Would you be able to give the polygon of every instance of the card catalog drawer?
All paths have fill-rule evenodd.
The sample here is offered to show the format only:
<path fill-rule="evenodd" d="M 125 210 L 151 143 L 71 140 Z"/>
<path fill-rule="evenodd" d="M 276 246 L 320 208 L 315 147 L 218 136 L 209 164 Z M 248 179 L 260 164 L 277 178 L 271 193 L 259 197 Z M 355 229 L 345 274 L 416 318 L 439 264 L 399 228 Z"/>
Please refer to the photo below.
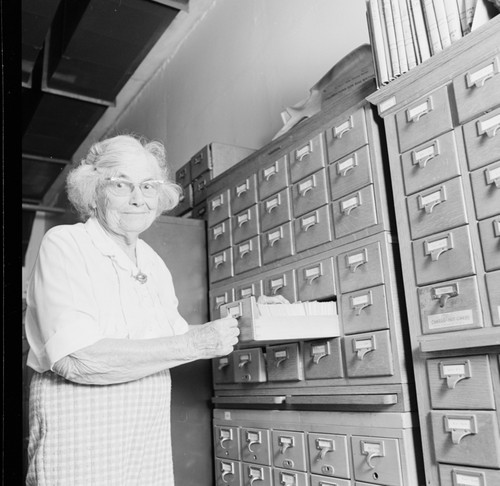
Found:
<path fill-rule="evenodd" d="M 311 482 L 311 486 L 352 486 L 351 480 L 347 480 L 335 478 L 325 478 L 324 476 L 310 475 Z"/>
<path fill-rule="evenodd" d="M 417 239 L 435 233 L 466 224 L 467 220 L 463 188 L 462 187 L 461 178 L 455 178 L 411 196 L 407 197 L 407 205 L 411 236 L 412 239 Z"/>
<path fill-rule="evenodd" d="M 471 173 L 471 181 L 475 206 L 477 219 L 482 219 L 500 214 L 500 159 L 499 161 L 489 165 L 486 167 L 475 171 Z"/>
<path fill-rule="evenodd" d="M 262 283 L 259 279 L 257 282 L 254 282 L 237 285 L 234 288 L 235 300 L 241 300 L 253 296 L 257 299 L 262 293 Z"/>
<path fill-rule="evenodd" d="M 269 197 L 260 203 L 260 218 L 262 231 L 266 231 L 281 224 L 285 223 L 291 220 L 291 206 L 289 190 L 290 189 L 286 188 L 279 192 Z"/>
<path fill-rule="evenodd" d="M 439 464 L 440 486 L 495 486 L 500 484 L 500 471 L 496 470 L 489 470 L 485 469 L 456 466 L 443 464 Z"/>
<path fill-rule="evenodd" d="M 220 252 L 210 256 L 209 261 L 210 262 L 209 269 L 210 282 L 213 283 L 233 276 L 233 269 L 232 252 L 231 247 Z"/>
<path fill-rule="evenodd" d="M 292 186 L 292 203 L 294 216 L 297 217 L 315 209 L 329 202 L 326 180 L 326 175 L 325 168 L 302 179 Z"/>
<path fill-rule="evenodd" d="M 459 121 L 463 122 L 480 113 L 487 111 L 495 102 L 500 103 L 499 93 L 500 91 L 500 61 L 498 55 L 475 66 L 453 80 L 453 84 L 454 88 Z"/>
<path fill-rule="evenodd" d="M 463 226 L 446 232 L 437 234 L 423 239 L 417 240 L 412 243 L 415 269 L 417 285 L 422 285 L 467 276 L 475 273 L 471 247 L 469 230 L 468 226 Z"/>
<path fill-rule="evenodd" d="M 241 463 L 236 461 L 223 460 L 215 459 L 215 466 L 216 486 L 242 486 Z"/>
<path fill-rule="evenodd" d="M 193 188 L 191 184 L 190 184 L 182 188 L 182 193 L 180 197 L 179 204 L 169 212 L 169 215 L 178 216 L 183 215 L 193 207 Z"/>
<path fill-rule="evenodd" d="M 373 185 L 370 185 L 341 199 L 337 200 L 332 203 L 333 221 L 335 237 L 338 238 L 357 232 L 377 224 L 377 213 Z"/>
<path fill-rule="evenodd" d="M 344 334 L 350 334 L 374 331 L 374 330 L 389 329 L 389 319 L 387 307 L 386 293 L 384 284 L 379 286 L 370 288 L 354 292 L 342 294 L 341 299 L 341 312 Z"/>
<path fill-rule="evenodd" d="M 293 254 L 293 243 L 291 229 L 291 223 L 286 223 L 278 227 L 272 229 L 261 235 L 262 260 L 264 265 L 291 255 Z"/>
<path fill-rule="evenodd" d="M 338 275 L 342 293 L 364 288 L 375 286 L 384 282 L 383 275 L 383 268 L 381 251 L 379 242 L 375 242 L 348 251 L 341 254 L 337 257 Z"/>
<path fill-rule="evenodd" d="M 435 453 L 438 462 L 484 467 L 500 468 L 500 432 L 495 412 L 483 411 L 464 411 L 449 410 L 445 411 L 430 411 Z"/>
<path fill-rule="evenodd" d="M 224 220 L 230 217 L 230 213 L 229 190 L 225 190 L 220 193 L 208 199 L 208 225 L 211 226 Z"/>
<path fill-rule="evenodd" d="M 423 334 L 465 330 L 483 327 L 483 321 L 476 277 L 468 277 L 461 279 L 448 281 L 437 284 L 419 288 L 418 296 L 422 329 Z"/>
<path fill-rule="evenodd" d="M 332 476 L 344 478 L 350 478 L 349 458 L 347 437 L 343 435 L 329 434 L 309 433 L 307 436 L 309 448 L 309 456 L 310 472 L 327 476 Z"/>
<path fill-rule="evenodd" d="M 500 152 L 500 109 L 497 109 L 470 122 L 463 126 L 463 129 L 468 160 L 470 170 L 474 170 L 487 164 L 496 161 Z"/>
<path fill-rule="evenodd" d="M 365 146 L 343 158 L 335 162 L 329 166 L 329 180 L 331 192 L 331 198 L 336 199 L 373 182 L 372 172 L 370 159 L 369 146 Z"/>
<path fill-rule="evenodd" d="M 329 257 L 322 260 L 301 267 L 296 270 L 297 280 L 298 301 L 307 301 L 331 298 L 336 295 L 335 286 L 335 282 L 333 266 L 333 259 Z"/>
<path fill-rule="evenodd" d="M 332 224 L 330 219 L 329 206 L 326 205 L 294 220 L 294 230 L 296 250 L 297 252 L 301 252 L 322 244 L 330 242 L 332 239 Z"/>
<path fill-rule="evenodd" d="M 347 376 L 354 377 L 387 376 L 394 374 L 392 354 L 389 331 L 378 331 L 376 332 L 348 336 L 344 337 L 345 354 L 347 370 Z"/>
<path fill-rule="evenodd" d="M 273 469 L 274 483 L 275 485 L 292 486 L 308 486 L 308 482 L 307 475 L 302 472 L 283 470 L 277 469 Z"/>
<path fill-rule="evenodd" d="M 265 295 L 269 296 L 276 295 L 280 295 L 286 298 L 290 302 L 292 303 L 296 301 L 296 289 L 294 271 L 292 270 L 286 272 L 274 274 L 263 279 L 263 290 Z"/>
<path fill-rule="evenodd" d="M 266 374 L 265 361 L 262 349 L 260 348 L 251 348 L 253 349 L 236 350 L 232 353 L 233 355 L 235 374 L 235 383 L 257 383 L 266 381 Z"/>
<path fill-rule="evenodd" d="M 400 149 L 403 152 L 436 136 L 453 128 L 451 113 L 448 96 L 448 89 L 446 85 L 433 92 L 410 105 L 396 114 L 397 129 L 399 137 Z"/>
<path fill-rule="evenodd" d="M 259 233 L 259 222 L 257 206 L 256 204 L 236 214 L 232 218 L 232 230 L 233 240 L 235 244 L 255 236 Z"/>
<path fill-rule="evenodd" d="M 259 486 L 273 486 L 272 471 L 271 467 L 267 466 L 263 466 L 248 464 L 244 463 L 242 466 L 243 470 L 243 477 L 242 486 L 254 486 L 254 484 L 257 480 Z"/>
<path fill-rule="evenodd" d="M 192 181 L 191 172 L 191 168 L 190 161 L 189 161 L 176 171 L 175 180 L 177 184 L 184 188 L 185 188 L 190 185 Z"/>
<path fill-rule="evenodd" d="M 274 466 L 287 469 L 293 469 L 301 471 L 306 471 L 306 450 L 304 433 L 300 432 L 292 431 L 272 430 L 272 442 Z M 286 484 L 288 483 L 278 483 L 276 484 Z"/>
<path fill-rule="evenodd" d="M 217 252 L 221 251 L 231 246 L 232 242 L 232 237 L 230 219 L 225 220 L 209 228 L 208 233 L 207 243 L 208 243 L 209 254 L 213 254 Z"/>
<path fill-rule="evenodd" d="M 211 306 L 211 320 L 220 318 L 220 309 L 222 305 L 229 303 L 233 301 L 233 289 L 232 288 L 228 289 L 222 289 L 214 291 L 211 294 L 210 300 Z"/>
<path fill-rule="evenodd" d="M 210 172 L 206 172 L 193 180 L 193 204 L 196 206 L 201 202 L 206 200 L 207 194 L 207 187 L 211 179 L 211 175 Z"/>
<path fill-rule="evenodd" d="M 303 369 L 303 364 L 300 356 L 298 343 L 292 343 L 288 344 L 268 346 L 266 348 L 267 369 L 268 381 L 296 381 L 303 380 L 304 376 Z"/>
<path fill-rule="evenodd" d="M 324 141 L 324 134 L 321 133 L 296 148 L 290 153 L 290 168 L 291 182 L 293 183 L 298 181 L 304 177 L 317 171 L 325 166 Z"/>
<path fill-rule="evenodd" d="M 249 428 L 243 427 L 241 430 L 241 456 L 243 461 L 250 463 L 267 465 L 271 465 L 271 446 L 270 431 L 265 429 L 255 428 Z"/>
<path fill-rule="evenodd" d="M 287 156 L 286 155 L 271 163 L 267 162 L 262 169 L 259 170 L 258 175 L 258 188 L 260 201 L 280 191 L 289 185 L 288 178 Z"/>
<path fill-rule="evenodd" d="M 255 235 L 255 237 L 237 244 L 233 248 L 234 273 L 237 275 L 261 266 L 261 261 L 259 237 Z"/>
<path fill-rule="evenodd" d="M 486 220 L 481 221 L 478 223 L 485 269 L 487 271 L 497 270 L 500 269 L 500 215 Z"/>
<path fill-rule="evenodd" d="M 212 370 L 213 380 L 215 384 L 221 384 L 234 383 L 234 372 L 235 374 L 233 357 L 231 354 L 226 356 L 213 359 L 212 362 Z"/>
<path fill-rule="evenodd" d="M 340 342 L 340 337 L 327 340 L 305 341 L 303 354 L 305 375 L 305 379 L 321 379 L 340 378 L 344 376 L 342 361 L 342 356 Z"/>
<path fill-rule="evenodd" d="M 490 308 L 492 321 L 493 325 L 500 326 L 500 291 L 499 293 L 500 285 L 500 271 L 489 273 L 485 275 L 486 281 Z"/>
<path fill-rule="evenodd" d="M 195 179 L 201 174 L 205 172 L 210 170 L 212 166 L 210 158 L 210 154 L 209 145 L 207 145 L 191 157 L 190 161 L 192 178 Z"/>
<path fill-rule="evenodd" d="M 233 216 L 241 211 L 257 203 L 256 175 L 253 174 L 232 187 L 231 192 L 231 208 Z"/>
<path fill-rule="evenodd" d="M 351 152 L 368 143 L 368 138 L 366 125 L 365 112 L 363 107 L 350 114 L 340 117 L 335 123 L 333 127 L 327 129 L 326 134 L 328 154 L 328 159 L 330 163 L 335 161 Z"/>
<path fill-rule="evenodd" d="M 416 192 L 430 187 L 435 184 L 443 182 L 460 174 L 460 169 L 458 156 L 456 146 L 455 135 L 453 131 L 450 131 L 411 150 L 401 154 L 403 176 L 405 189 L 405 194 L 412 194 Z"/>
<path fill-rule="evenodd" d="M 427 360 L 427 366 L 432 409 L 472 409 L 495 410 L 495 403 L 488 355 L 475 356 L 431 359 Z"/>
<path fill-rule="evenodd" d="M 385 486 L 400 486 L 402 484 L 402 476 L 401 463 L 398 440 L 396 439 L 381 437 L 359 436 L 352 436 L 352 452 L 355 480 L 366 481 L 372 484 L 375 480 L 377 484 L 382 484 Z"/>
<path fill-rule="evenodd" d="M 240 443 L 239 428 L 234 426 L 227 426 L 215 425 L 214 428 L 215 453 L 216 457 L 227 459 L 240 460 Z"/>

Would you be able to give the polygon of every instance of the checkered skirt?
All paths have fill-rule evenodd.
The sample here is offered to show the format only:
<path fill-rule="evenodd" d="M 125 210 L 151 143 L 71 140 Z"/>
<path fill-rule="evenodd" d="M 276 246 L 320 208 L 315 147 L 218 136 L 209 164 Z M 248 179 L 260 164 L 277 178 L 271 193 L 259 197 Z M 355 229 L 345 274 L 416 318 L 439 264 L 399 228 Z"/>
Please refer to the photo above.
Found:
<path fill-rule="evenodd" d="M 130 383 L 103 386 L 95 385 L 81 385 L 68 381 L 52 372 L 34 373 L 30 389 L 30 432 L 28 454 L 29 465 L 26 486 L 174 486 L 170 431 L 170 401 L 171 385 L 170 374 L 167 370 Z"/>

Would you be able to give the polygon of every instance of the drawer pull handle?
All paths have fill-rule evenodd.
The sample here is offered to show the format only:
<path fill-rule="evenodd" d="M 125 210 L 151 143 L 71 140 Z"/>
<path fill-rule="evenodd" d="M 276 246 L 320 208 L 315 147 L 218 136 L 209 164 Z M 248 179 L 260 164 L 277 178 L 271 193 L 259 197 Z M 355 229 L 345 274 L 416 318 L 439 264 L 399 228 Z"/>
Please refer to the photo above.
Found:
<path fill-rule="evenodd" d="M 243 303 L 239 302 L 234 305 L 228 305 L 225 307 L 225 311 L 224 316 L 229 316 L 236 319 L 242 316 L 243 314 L 242 304 Z"/>
<path fill-rule="evenodd" d="M 263 481 L 263 475 L 264 477 L 263 468 L 249 467 L 250 486 L 252 486 L 255 481 Z"/>
<path fill-rule="evenodd" d="M 441 379 L 446 380 L 448 389 L 455 389 L 457 383 L 465 379 L 471 378 L 472 375 L 471 370 L 470 360 L 464 360 L 466 361 L 454 362 L 449 361 L 445 362 L 441 361 L 439 364 L 439 370 Z"/>
<path fill-rule="evenodd" d="M 274 176 L 279 172 L 278 165 L 276 161 L 273 165 L 263 170 L 263 172 L 264 180 L 267 182 Z"/>
<path fill-rule="evenodd" d="M 268 242 L 271 247 L 273 247 L 277 242 L 278 244 L 279 240 L 283 238 L 283 233 L 282 228 L 280 228 L 276 231 L 274 231 L 270 233 L 268 233 Z"/>
<path fill-rule="evenodd" d="M 226 261 L 226 255 L 224 252 L 224 254 L 216 255 L 214 258 L 214 262 L 216 270 L 219 266 L 220 266 L 224 264 Z"/>
<path fill-rule="evenodd" d="M 280 447 L 280 452 L 283 456 L 287 450 L 294 447 L 294 437 L 280 436 L 278 438 L 278 444 Z"/>
<path fill-rule="evenodd" d="M 195 166 L 196 165 L 200 164 L 203 159 L 203 154 L 201 153 L 196 155 L 195 155 L 192 160 L 192 162 Z"/>
<path fill-rule="evenodd" d="M 277 196 L 265 202 L 266 213 L 271 214 L 272 211 L 279 207 L 281 203 L 281 198 L 279 193 Z"/>
<path fill-rule="evenodd" d="M 355 315 L 358 316 L 361 314 L 362 310 L 369 306 L 373 305 L 373 300 L 372 291 L 368 291 L 368 292 L 362 295 L 356 296 L 350 296 L 350 305 L 351 309 L 355 310 Z"/>
<path fill-rule="evenodd" d="M 354 339 L 352 342 L 353 346 L 353 350 L 356 355 L 357 359 L 361 361 L 364 360 L 365 355 L 375 350 L 376 348 L 375 336 L 371 336 L 370 338 L 364 339 Z"/>
<path fill-rule="evenodd" d="M 216 297 L 215 300 L 216 309 L 218 309 L 223 305 L 227 303 L 227 298 L 224 296 L 220 297 Z"/>
<path fill-rule="evenodd" d="M 232 429 L 222 429 L 220 430 L 219 443 L 221 447 L 221 448 L 226 449 L 224 442 L 233 440 L 233 436 Z M 231 466 L 231 464 L 227 464 L 227 466 Z"/>
<path fill-rule="evenodd" d="M 327 453 L 330 452 L 334 452 L 335 450 L 335 442 L 336 441 L 327 439 L 317 438 L 316 441 L 316 449 L 320 451 L 321 452 L 317 455 L 319 456 L 319 460 L 323 461 L 325 458 Z M 333 469 L 331 472 L 333 473 Z"/>
<path fill-rule="evenodd" d="M 453 249 L 453 240 L 452 235 L 450 232 L 445 238 L 441 238 L 433 241 L 424 240 L 424 254 L 427 256 L 431 256 L 431 261 L 438 261 L 442 253 Z"/>
<path fill-rule="evenodd" d="M 445 415 L 444 418 L 444 425 L 445 431 L 451 433 L 452 443 L 456 445 L 460 444 L 461 440 L 465 437 L 469 435 L 473 435 L 477 434 L 477 428 L 476 417 L 473 415 L 466 416 L 462 415 Z"/>
<path fill-rule="evenodd" d="M 215 241 L 218 238 L 223 236 L 225 232 L 225 225 L 226 224 L 222 223 L 221 224 L 213 228 L 213 237 Z"/>
<path fill-rule="evenodd" d="M 354 170 L 354 168 L 358 166 L 358 157 L 356 152 L 352 156 L 348 158 L 343 161 L 339 161 L 336 165 L 336 171 L 338 175 L 343 177 L 347 176 L 350 171 Z"/>
<path fill-rule="evenodd" d="M 483 472 L 477 472 L 469 470 L 461 470 L 457 468 L 452 468 L 452 486 L 487 486 L 485 475 Z"/>
<path fill-rule="evenodd" d="M 296 160 L 300 162 L 305 158 L 309 156 L 313 151 L 312 145 L 312 141 L 309 141 L 306 145 L 301 148 L 296 150 L 295 152 L 295 156 Z"/>
<path fill-rule="evenodd" d="M 243 354 L 239 356 L 239 360 L 238 367 L 241 369 L 250 364 L 251 362 L 251 354 L 247 353 L 248 354 Z"/>
<path fill-rule="evenodd" d="M 229 359 L 226 357 L 222 357 L 224 358 L 220 358 L 218 364 L 218 370 L 220 371 L 224 369 L 224 368 L 229 366 Z"/>
<path fill-rule="evenodd" d="M 309 228 L 310 228 L 314 226 L 319 223 L 317 212 L 312 215 L 302 219 L 301 222 L 301 227 L 303 232 L 307 232 Z"/>
<path fill-rule="evenodd" d="M 431 296 L 432 300 L 439 300 L 439 304 L 441 308 L 445 307 L 449 299 L 459 296 L 459 287 L 457 282 L 453 284 L 442 287 L 433 287 L 431 291 Z"/>
<path fill-rule="evenodd" d="M 229 476 L 234 476 L 234 464 L 230 463 L 222 463 L 221 471 L 222 471 L 221 477 L 222 481 L 226 484 L 230 483 L 226 480 L 226 476 L 231 475 Z"/>
<path fill-rule="evenodd" d="M 246 255 L 251 253 L 252 251 L 252 241 L 250 241 L 246 243 L 239 246 L 238 249 L 240 258 L 242 258 Z"/>
<path fill-rule="evenodd" d="M 308 192 L 312 190 L 316 187 L 316 179 L 314 175 L 313 174 L 307 181 L 303 182 L 298 185 L 298 191 L 301 197 L 305 197 Z"/>
<path fill-rule="evenodd" d="M 246 442 L 247 440 L 247 448 L 249 452 L 254 453 L 256 452 L 252 449 L 253 445 L 262 443 L 261 436 L 261 432 L 259 431 L 247 431 L 246 435 L 247 437 Z"/>
<path fill-rule="evenodd" d="M 345 121 L 345 122 L 340 125 L 333 127 L 333 137 L 339 139 L 341 139 L 343 135 L 349 131 L 354 128 L 354 123 L 352 115 Z"/>
<path fill-rule="evenodd" d="M 286 284 L 285 277 L 277 279 L 271 280 L 270 285 L 271 291 L 273 295 L 276 295 L 279 290 L 285 287 Z"/>
<path fill-rule="evenodd" d="M 342 201 L 340 201 L 340 205 L 341 213 L 348 216 L 350 215 L 351 211 L 358 207 L 362 205 L 361 194 L 362 193 L 358 193 L 353 197 L 351 197 Z"/>
<path fill-rule="evenodd" d="M 431 145 L 422 149 L 418 151 L 412 151 L 411 153 L 412 161 L 412 165 L 418 165 L 419 169 L 424 169 L 429 161 L 436 157 L 440 155 L 440 150 L 439 141 L 435 140 Z"/>
<path fill-rule="evenodd" d="M 425 214 L 431 214 L 434 208 L 447 200 L 446 189 L 444 185 L 437 191 L 430 192 L 424 195 L 421 194 L 417 196 L 417 202 L 419 210 L 425 210 Z"/>
<path fill-rule="evenodd" d="M 303 270 L 303 274 L 305 279 L 306 280 L 308 285 L 312 285 L 312 283 L 323 275 L 322 268 L 322 264 L 320 263 L 312 267 L 306 268 Z"/>
<path fill-rule="evenodd" d="M 351 273 L 355 273 L 358 268 L 362 265 L 366 264 L 368 261 L 368 256 L 366 248 L 359 253 L 354 254 L 346 255 L 346 265 L 350 270 Z"/>
<path fill-rule="evenodd" d="M 240 228 L 245 224 L 248 223 L 251 218 L 249 210 L 248 212 L 246 212 L 237 216 L 237 223 Z"/>
<path fill-rule="evenodd" d="M 407 122 L 410 123 L 410 122 L 415 123 L 419 121 L 421 117 L 430 113 L 433 109 L 432 97 L 429 97 L 425 102 L 415 107 L 411 108 L 407 110 Z"/>
<path fill-rule="evenodd" d="M 365 460 L 370 468 L 373 469 L 376 467 L 372 462 L 375 457 L 385 457 L 385 451 L 384 442 L 372 441 L 368 442 L 368 441 L 361 440 L 360 442 L 361 454 L 366 456 Z"/>
<path fill-rule="evenodd" d="M 466 77 L 466 85 L 468 89 L 473 87 L 480 88 L 485 85 L 486 81 L 494 77 L 494 76 L 500 72 L 498 58 L 494 58 L 488 65 L 474 72 L 468 72 L 465 77 Z"/>
<path fill-rule="evenodd" d="M 289 359 L 288 353 L 286 349 L 285 350 L 281 350 L 277 351 L 274 352 L 274 358 L 275 364 L 277 368 L 283 363 Z"/>
<path fill-rule="evenodd" d="M 206 188 L 207 182 L 205 179 L 201 179 L 197 184 L 197 190 L 200 191 L 204 190 Z"/>
<path fill-rule="evenodd" d="M 242 197 L 249 189 L 249 184 L 248 180 L 244 183 L 236 187 L 236 193 L 237 197 Z"/>
<path fill-rule="evenodd" d="M 311 356 L 313 359 L 313 363 L 317 365 L 321 359 L 330 355 L 330 343 L 327 341 L 323 343 L 311 346 Z"/>
<path fill-rule="evenodd" d="M 220 196 L 211 201 L 211 207 L 212 211 L 213 211 L 219 208 L 223 205 L 223 202 L 224 198 L 222 194 Z"/>
<path fill-rule="evenodd" d="M 500 164 L 498 167 L 492 168 L 487 168 L 485 171 L 485 176 L 487 185 L 493 185 L 497 188 L 500 189 Z"/>
<path fill-rule="evenodd" d="M 477 123 L 477 131 L 479 136 L 486 134 L 489 139 L 495 137 L 500 128 L 500 114 L 493 117 L 485 120 L 479 120 Z"/>
<path fill-rule="evenodd" d="M 298 486 L 297 479 L 297 475 L 295 474 L 286 473 L 280 472 L 280 484 L 284 486 Z M 293 468 L 293 461 L 289 460 L 283 462 L 283 467 Z"/>

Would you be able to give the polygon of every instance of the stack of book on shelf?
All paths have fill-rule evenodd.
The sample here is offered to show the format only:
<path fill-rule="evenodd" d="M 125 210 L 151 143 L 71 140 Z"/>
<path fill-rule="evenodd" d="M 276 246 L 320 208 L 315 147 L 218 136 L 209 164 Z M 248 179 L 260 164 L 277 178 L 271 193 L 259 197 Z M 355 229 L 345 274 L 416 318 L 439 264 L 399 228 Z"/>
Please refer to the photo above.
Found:
<path fill-rule="evenodd" d="M 285 304 L 258 304 L 254 296 L 221 305 L 220 314 L 222 318 L 228 316 L 238 318 L 240 331 L 239 341 L 243 343 L 274 342 L 292 341 L 306 339 L 330 338 L 339 336 L 339 323 L 336 302 L 320 302 L 314 301 Z"/>
<path fill-rule="evenodd" d="M 366 0 L 368 25 L 371 41 L 378 87 L 385 85 L 450 45 L 457 40 L 471 32 L 476 9 L 479 5 L 482 9 L 484 0 Z"/>

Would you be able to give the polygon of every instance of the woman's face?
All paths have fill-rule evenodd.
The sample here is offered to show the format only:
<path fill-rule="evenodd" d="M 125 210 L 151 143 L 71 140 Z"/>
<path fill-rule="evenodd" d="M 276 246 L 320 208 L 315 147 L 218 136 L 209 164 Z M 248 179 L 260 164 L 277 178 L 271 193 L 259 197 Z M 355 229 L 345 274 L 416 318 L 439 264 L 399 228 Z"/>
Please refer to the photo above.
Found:
<path fill-rule="evenodd" d="M 141 152 L 125 157 L 112 181 L 105 181 L 98 197 L 96 214 L 99 221 L 109 233 L 120 238 L 126 238 L 135 237 L 150 227 L 157 215 L 159 199 L 158 194 L 152 196 L 143 194 L 138 184 L 148 181 L 154 181 L 160 179 L 160 171 L 155 160 Z M 113 189 L 112 184 L 117 183 L 122 186 L 127 186 L 126 181 L 135 184 L 132 191 L 122 195 L 117 195 Z"/>

